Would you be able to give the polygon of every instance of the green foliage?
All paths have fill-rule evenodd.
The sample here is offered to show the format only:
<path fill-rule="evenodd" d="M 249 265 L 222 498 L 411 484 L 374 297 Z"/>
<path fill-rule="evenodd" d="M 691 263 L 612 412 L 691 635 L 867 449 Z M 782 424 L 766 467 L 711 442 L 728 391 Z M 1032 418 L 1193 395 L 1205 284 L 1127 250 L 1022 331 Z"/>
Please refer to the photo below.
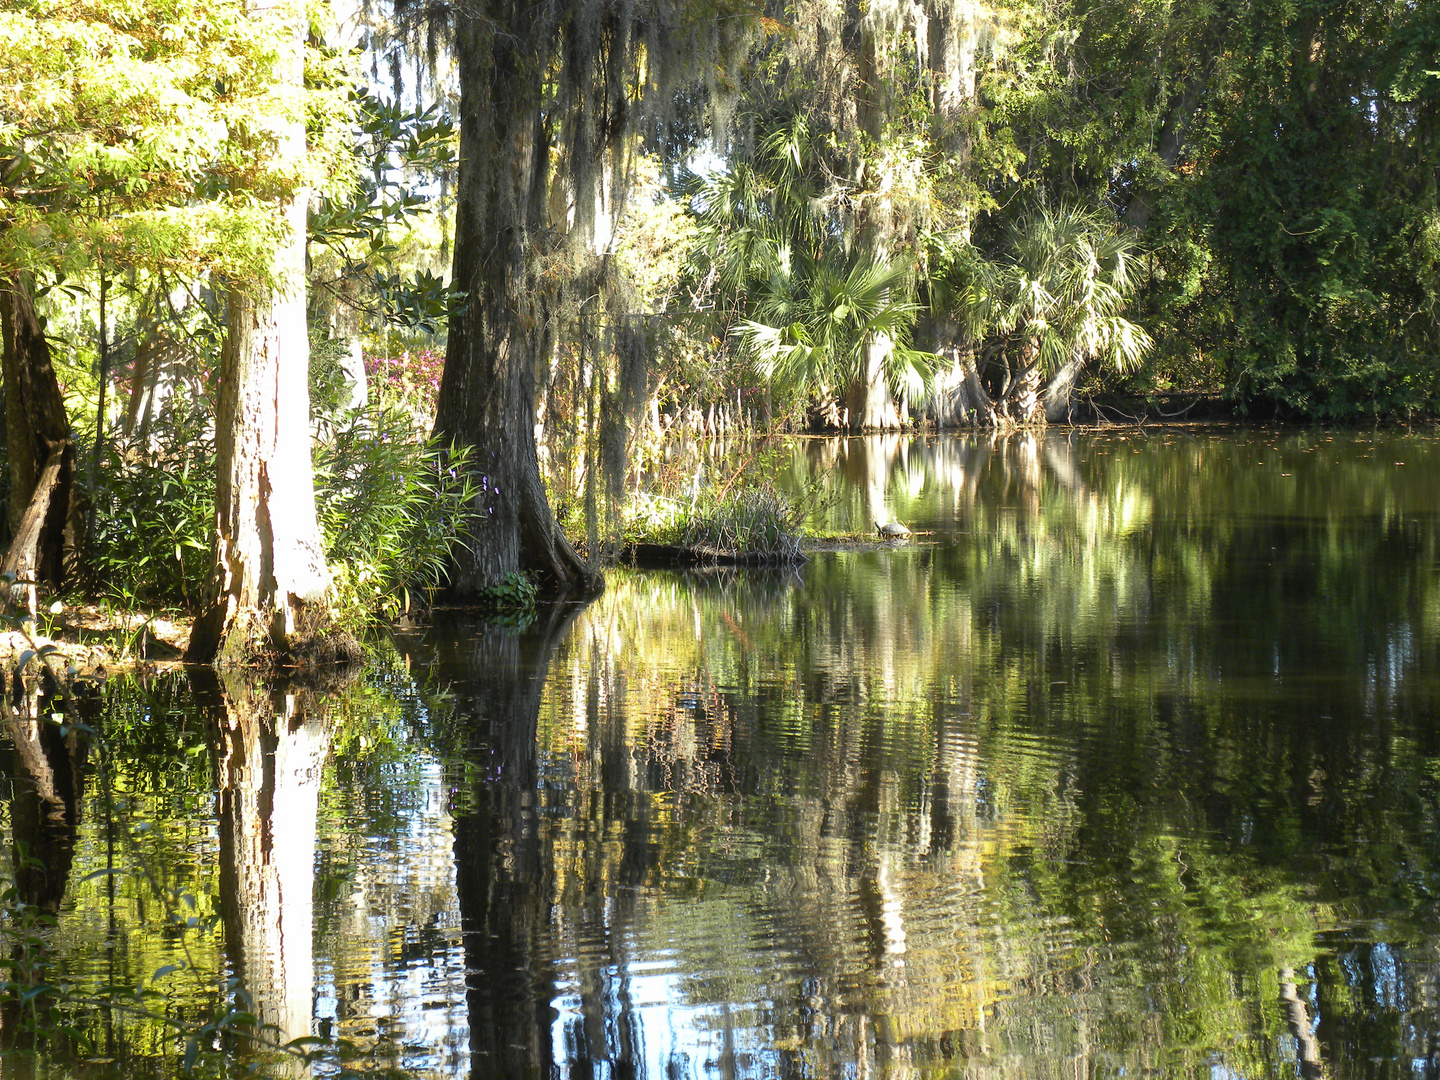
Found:
<path fill-rule="evenodd" d="M 192 606 L 200 601 L 210 568 L 210 542 L 215 493 L 213 436 L 206 417 L 198 408 L 172 408 L 152 430 L 151 449 L 116 444 L 109 447 L 105 465 L 91 493 L 93 527 L 86 555 L 91 588 L 103 597 L 129 607 L 141 604 Z"/>
<path fill-rule="evenodd" d="M 409 416 L 380 406 L 349 415 L 315 451 L 317 508 L 340 605 L 361 620 L 375 612 L 394 617 L 444 585 L 451 548 L 468 542 L 466 510 L 474 495 L 466 448 L 444 447 L 433 440 L 417 440 Z"/>
<path fill-rule="evenodd" d="M 349 343 L 341 338 L 325 337 L 312 326 L 310 333 L 310 350 L 309 355 L 310 373 L 309 384 L 311 415 L 330 416 L 349 403 L 349 380 L 342 363 L 349 353 Z"/>
<path fill-rule="evenodd" d="M 1393 416 L 1436 411 L 1440 377 L 1435 362 L 1440 334 L 1433 290 L 1440 264 L 1429 238 L 1437 211 L 1435 163 L 1440 156 L 1440 90 L 1435 79 L 1416 79 L 1416 58 L 1409 52 L 1412 34 L 1437 29 L 1427 5 L 1382 4 L 1285 15 L 1243 27 L 1251 43 L 1240 71 L 1250 91 L 1227 109 L 1219 151 L 1189 193 L 1189 222 L 1203 227 L 1218 262 L 1199 301 L 1242 398 L 1271 402 L 1286 414 L 1339 418 Z"/>
<path fill-rule="evenodd" d="M 904 346 L 919 306 L 895 297 L 903 294 L 911 271 L 903 262 L 886 266 L 857 255 L 843 261 L 829 256 L 793 267 L 787 258 L 772 276 L 754 306 L 755 318 L 743 320 L 734 332 L 762 375 L 781 391 L 802 387 L 822 397 L 838 392 L 864 374 L 867 346 L 878 338 L 888 341 L 886 375 L 892 389 L 921 395 L 932 374 L 934 355 Z"/>
<path fill-rule="evenodd" d="M 1152 343 L 1146 331 L 1120 314 L 1134 290 L 1135 241 L 1097 214 L 1071 205 L 1053 211 L 1044 208 L 1019 216 L 1005 225 L 996 258 L 987 260 L 968 247 L 956 252 L 940 252 L 937 261 L 943 266 L 950 289 L 936 293 L 953 304 L 973 339 L 1005 354 L 1011 370 L 1037 363 L 1042 371 L 1051 374 L 1073 359 L 1100 359 L 1121 372 L 1135 366 Z"/>
<path fill-rule="evenodd" d="M 471 495 L 465 451 L 448 452 L 415 436 L 409 417 L 390 409 L 378 408 L 347 415 L 315 452 L 317 510 L 325 537 L 340 610 L 360 624 L 375 613 L 394 617 L 443 584 L 446 559 L 453 545 L 465 542 L 463 507 Z M 94 528 L 88 559 L 93 590 L 124 607 L 155 603 L 193 608 L 201 599 L 210 564 L 210 532 L 214 501 L 213 450 L 205 419 L 196 409 L 170 412 L 153 432 L 152 450 L 113 446 L 93 496 Z"/>
<path fill-rule="evenodd" d="M 797 392 L 823 400 L 843 392 L 854 381 L 865 377 L 867 349 L 878 340 L 887 344 L 886 378 L 893 389 L 918 393 L 929 380 L 933 355 L 908 347 L 909 334 L 920 309 L 909 297 L 913 271 L 910 260 L 899 256 L 886 260 L 852 242 L 853 212 L 849 204 L 860 194 L 839 180 L 825 159 L 825 140 L 803 115 L 795 115 L 766 134 L 753 156 L 703 180 L 690 178 L 685 190 L 700 233 L 693 276 L 711 281 L 720 308 L 733 321 L 731 332 L 761 378 L 782 394 Z"/>
<path fill-rule="evenodd" d="M 240 278 L 264 277 L 279 232 L 265 201 L 274 191 L 301 183 L 332 191 L 345 184 L 341 141 L 344 98 L 335 94 L 335 58 L 311 55 L 308 88 L 287 102 L 276 78 L 288 38 L 283 13 L 233 0 L 108 0 L 61 5 L 44 0 L 0 10 L 0 70 L 6 71 L 11 102 L 0 117 L 0 269 L 82 274 L 102 257 L 116 264 L 194 273 L 218 270 Z M 303 110 L 309 119 L 309 143 L 302 161 L 287 160 L 260 118 L 278 110 Z"/>
<path fill-rule="evenodd" d="M 1434 74 L 1434 44 L 1439 27 L 1434 5 L 1388 0 L 1363 5 L 1309 4 L 1270 0 L 1234 6 L 1187 0 L 1116 6 L 1073 0 L 1029 11 L 1014 70 L 995 73 L 985 84 L 993 106 L 986 123 L 1025 151 L 1024 165 L 1000 186 L 999 205 L 1022 204 L 1028 191 L 1108 204 L 1142 232 L 1149 255 L 1137 311 L 1160 345 L 1141 379 L 1130 379 L 1130 388 L 1226 388 L 1241 407 L 1295 417 L 1348 419 L 1408 416 L 1437 410 L 1437 254 L 1425 239 L 1436 210 L 1435 162 L 1440 154 L 1440 81 Z"/>
<path fill-rule="evenodd" d="M 416 268 L 400 246 L 404 234 L 437 208 L 437 200 L 423 190 L 455 169 L 458 136 L 455 124 L 434 105 L 408 110 L 362 86 L 350 91 L 355 162 L 360 178 L 355 188 L 320 200 L 309 220 L 310 256 L 327 270 L 311 277 L 317 287 L 347 303 L 357 303 L 377 322 L 431 335 L 439 333 L 461 296 L 440 277 L 423 267 Z"/>
<path fill-rule="evenodd" d="M 433 418 L 440 379 L 443 372 L 444 352 L 431 347 L 422 347 L 381 355 L 366 354 L 364 362 L 372 396 L 383 406 L 403 410 L 416 417 Z"/>
<path fill-rule="evenodd" d="M 534 611 L 538 598 L 538 591 L 533 579 L 522 573 L 516 572 L 508 575 L 502 582 L 483 591 L 479 598 L 481 605 L 502 613 L 523 615 Z"/>

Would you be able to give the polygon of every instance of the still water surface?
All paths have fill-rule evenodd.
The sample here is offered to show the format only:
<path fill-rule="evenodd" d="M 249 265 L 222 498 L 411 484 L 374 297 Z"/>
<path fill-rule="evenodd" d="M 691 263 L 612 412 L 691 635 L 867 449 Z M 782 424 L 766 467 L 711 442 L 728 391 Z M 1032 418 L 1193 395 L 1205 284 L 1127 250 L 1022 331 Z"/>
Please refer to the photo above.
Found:
<path fill-rule="evenodd" d="M 789 483 L 821 489 L 824 525 L 858 531 L 898 518 L 918 533 L 910 545 L 818 554 L 798 572 L 616 572 L 599 601 L 552 612 L 519 632 L 454 613 L 394 640 L 358 688 L 282 693 L 200 677 L 118 681 L 76 707 L 108 740 L 108 754 L 59 746 L 11 719 L 10 838 L 45 854 L 43 870 L 14 859 L 23 894 L 58 911 L 56 973 L 81 992 L 145 981 L 159 993 L 145 1006 L 192 1030 L 224 1009 L 226 975 L 242 977 L 261 1016 L 286 1032 L 349 1039 L 357 1062 L 424 1077 L 718 1077 L 1431 1076 L 1440 1074 L 1440 577 L 1440 441 L 1417 436 L 1194 431 L 976 440 L 962 437 L 805 441 L 790 445 Z M 92 1041 L 52 1068 L 99 1076 L 178 1075 L 186 1037 L 149 1019 L 76 1008 L 72 1018 Z"/>

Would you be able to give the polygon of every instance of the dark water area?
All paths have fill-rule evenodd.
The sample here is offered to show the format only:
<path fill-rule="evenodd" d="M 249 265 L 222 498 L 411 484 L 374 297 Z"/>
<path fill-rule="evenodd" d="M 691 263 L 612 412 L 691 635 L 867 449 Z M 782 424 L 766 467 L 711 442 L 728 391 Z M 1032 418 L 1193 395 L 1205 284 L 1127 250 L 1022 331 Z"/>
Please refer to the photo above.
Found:
<path fill-rule="evenodd" d="M 66 706 L 104 745 L 12 711 L 6 724 L 8 873 L 20 898 L 56 916 L 37 930 L 68 1026 L 28 1068 L 40 1076 L 180 1076 L 191 1037 L 202 1072 L 244 1041 L 217 1028 L 240 978 L 259 1017 L 282 1033 L 346 1040 L 308 1066 L 254 1060 L 263 1075 L 337 1075 L 342 1067 L 417 1076 L 530 1077 L 1430 1077 L 1440 1072 L 1440 441 L 1423 435 L 1174 431 L 977 440 L 963 437 L 806 440 L 787 445 L 786 483 L 817 495 L 816 525 L 847 532 L 898 519 L 917 532 L 910 544 L 819 554 L 797 571 L 613 572 L 604 596 L 507 630 L 455 612 L 386 643 L 359 684 L 326 692 L 184 676 L 113 681 Z M 151 988 L 126 1012 L 100 1007 L 107 986 Z"/>

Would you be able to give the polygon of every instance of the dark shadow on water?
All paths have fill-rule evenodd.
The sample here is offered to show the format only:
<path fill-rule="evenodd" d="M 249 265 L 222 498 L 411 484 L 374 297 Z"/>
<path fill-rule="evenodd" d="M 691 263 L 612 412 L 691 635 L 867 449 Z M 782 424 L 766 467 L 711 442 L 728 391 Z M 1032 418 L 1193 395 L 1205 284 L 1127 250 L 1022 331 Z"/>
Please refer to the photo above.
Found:
<path fill-rule="evenodd" d="M 545 609 L 523 630 L 496 625 L 473 613 L 441 611 L 421 639 L 409 641 L 420 664 L 435 666 L 453 684 L 455 729 L 461 744 L 455 748 L 464 780 L 453 796 L 455 870 L 467 967 L 467 992 L 473 1077 L 546 1077 L 551 1076 L 554 975 L 547 949 L 552 869 L 543 857 L 536 826 L 535 795 L 538 781 L 537 722 L 552 656 L 585 606 L 566 603 Z"/>

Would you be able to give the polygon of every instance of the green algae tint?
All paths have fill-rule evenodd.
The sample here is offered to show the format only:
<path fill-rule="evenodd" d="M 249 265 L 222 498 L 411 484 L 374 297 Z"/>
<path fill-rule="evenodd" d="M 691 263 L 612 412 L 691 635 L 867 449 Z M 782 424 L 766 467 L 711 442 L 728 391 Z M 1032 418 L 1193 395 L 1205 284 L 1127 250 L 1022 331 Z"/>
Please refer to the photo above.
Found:
<path fill-rule="evenodd" d="M 916 532 L 911 542 L 815 556 L 799 571 L 613 572 L 599 601 L 545 612 L 521 632 L 454 612 L 388 643 L 361 682 L 341 688 L 260 687 L 196 676 L 118 681 L 65 704 L 67 721 L 95 728 L 105 745 L 10 710 L 6 868 L 31 922 L 5 943 L 13 978 L 54 985 L 28 1030 L 23 1009 L 0 1015 L 14 1068 L 41 1076 L 181 1076 L 189 1047 L 197 1075 L 334 1076 L 347 1069 L 426 1077 L 673 1077 L 1430 1076 L 1440 1067 L 1440 679 L 1440 441 L 1415 436 L 1191 431 L 795 441 L 786 482 L 830 488 L 817 528 L 859 534 L 896 519 Z M 263 1042 L 312 1035 L 310 1064 L 256 1047 Z"/>

